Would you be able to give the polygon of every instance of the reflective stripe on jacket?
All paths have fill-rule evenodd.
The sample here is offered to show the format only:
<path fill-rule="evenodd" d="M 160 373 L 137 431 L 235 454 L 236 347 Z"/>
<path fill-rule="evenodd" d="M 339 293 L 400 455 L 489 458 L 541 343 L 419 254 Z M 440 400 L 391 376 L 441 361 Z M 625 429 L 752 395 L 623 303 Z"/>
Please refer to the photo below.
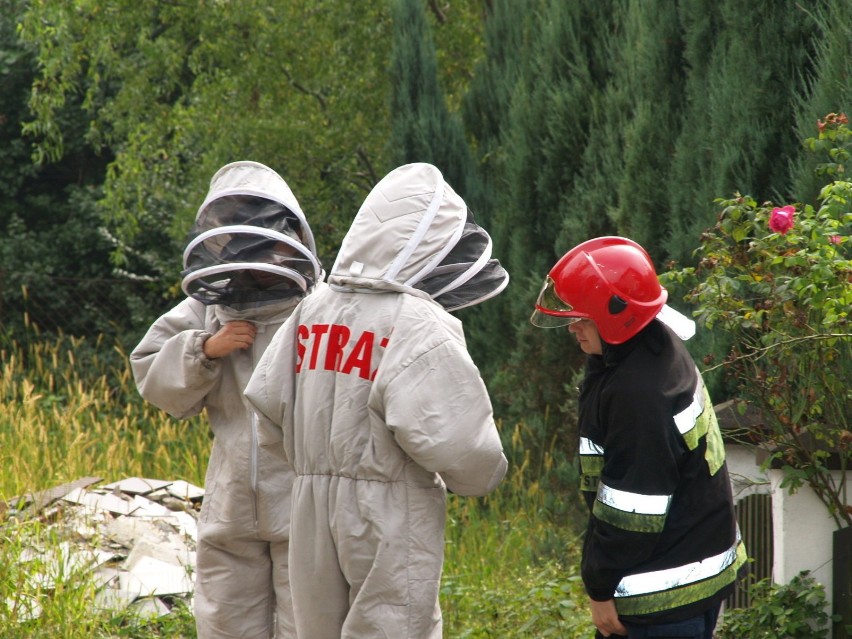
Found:
<path fill-rule="evenodd" d="M 673 621 L 688 617 L 719 599 L 729 588 L 747 557 L 738 533 L 724 455 L 724 446 L 711 402 L 700 374 L 682 344 L 665 326 L 655 321 L 634 338 L 621 346 L 606 345 L 603 357 L 590 357 L 580 401 L 580 446 L 581 485 L 591 513 L 583 556 L 583 578 L 591 598 L 599 600 L 614 598 L 620 615 L 628 617 L 658 616 Z"/>

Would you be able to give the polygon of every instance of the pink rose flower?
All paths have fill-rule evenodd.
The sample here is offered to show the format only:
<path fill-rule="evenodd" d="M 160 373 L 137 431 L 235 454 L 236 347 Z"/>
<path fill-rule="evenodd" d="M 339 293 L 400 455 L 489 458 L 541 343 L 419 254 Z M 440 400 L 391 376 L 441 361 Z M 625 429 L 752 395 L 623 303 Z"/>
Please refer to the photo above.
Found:
<path fill-rule="evenodd" d="M 777 207 L 772 209 L 769 221 L 769 226 L 772 231 L 785 235 L 794 225 L 793 219 L 795 212 L 795 207 L 791 205 L 781 207 Z"/>
<path fill-rule="evenodd" d="M 842 242 L 842 236 L 838 235 L 831 235 L 829 238 L 830 243 L 837 245 L 841 244 Z"/>

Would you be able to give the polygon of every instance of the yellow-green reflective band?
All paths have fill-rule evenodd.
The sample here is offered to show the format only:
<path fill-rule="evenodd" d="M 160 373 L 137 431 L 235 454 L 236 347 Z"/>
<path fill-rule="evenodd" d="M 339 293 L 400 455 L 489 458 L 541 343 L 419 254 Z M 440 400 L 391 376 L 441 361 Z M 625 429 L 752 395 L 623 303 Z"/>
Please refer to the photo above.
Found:
<path fill-rule="evenodd" d="M 699 444 L 701 438 L 706 436 L 707 446 L 705 456 L 711 475 L 715 475 L 725 462 L 725 449 L 719 428 L 717 416 L 712 408 L 712 404 L 709 394 L 699 374 L 696 384 L 696 389 L 693 400 L 689 407 L 673 417 L 677 427 L 689 449 L 694 450 Z M 689 425 L 690 418 L 695 420 Z"/>
<path fill-rule="evenodd" d="M 705 394 L 703 381 L 700 374 L 696 369 L 696 385 L 693 394 L 693 399 L 689 406 L 674 416 L 674 420 L 677 428 L 691 450 L 696 446 L 701 434 L 694 432 L 694 428 L 699 417 L 704 411 L 705 407 Z"/>
<path fill-rule="evenodd" d="M 715 411 L 711 409 L 703 412 L 700 419 L 703 423 L 700 428 L 706 432 L 706 439 L 707 447 L 705 453 L 705 458 L 708 464 L 711 476 L 716 474 L 725 462 L 726 453 L 723 440 Z M 709 395 L 705 388 L 706 405 L 711 406 Z"/>
<path fill-rule="evenodd" d="M 597 498 L 593 507 L 593 514 L 600 520 L 622 529 L 637 532 L 648 532 L 653 533 L 660 532 L 665 524 L 665 520 L 671 500 L 671 496 L 665 495 L 645 495 L 618 490 L 601 483 L 598 489 Z"/>
<path fill-rule="evenodd" d="M 617 610 L 620 615 L 635 615 L 648 614 L 671 609 L 698 601 L 709 597 L 736 580 L 738 571 L 748 559 L 745 545 L 738 539 L 734 561 L 716 574 L 702 581 L 688 584 L 668 590 L 633 596 L 616 593 L 615 601 Z"/>
<path fill-rule="evenodd" d="M 592 511 L 594 516 L 599 520 L 623 530 L 642 533 L 658 533 L 662 531 L 665 525 L 666 515 L 656 515 L 627 512 L 612 507 L 596 499 Z"/>
<path fill-rule="evenodd" d="M 585 456 L 580 456 L 580 463 L 581 471 L 585 474 L 599 476 L 603 470 L 604 462 L 603 456 L 592 456 L 589 455 Z"/>
<path fill-rule="evenodd" d="M 616 589 L 614 596 L 618 598 L 635 596 L 670 590 L 713 577 L 721 573 L 727 568 L 736 563 L 741 544 L 741 538 L 738 530 L 736 540 L 730 548 L 716 555 L 678 567 L 630 575 L 623 578 Z"/>
<path fill-rule="evenodd" d="M 581 437 L 579 444 L 580 478 L 580 489 L 585 492 L 592 492 L 597 493 L 599 484 L 599 480 L 604 464 L 604 449 L 589 438 Z"/>
<path fill-rule="evenodd" d="M 597 493 L 599 482 L 599 475 L 582 473 L 579 478 L 581 491 L 591 493 Z"/>
<path fill-rule="evenodd" d="M 599 479 L 603 468 L 604 460 L 603 456 L 599 455 L 580 455 L 580 489 L 585 492 L 597 493 L 599 484 Z"/>

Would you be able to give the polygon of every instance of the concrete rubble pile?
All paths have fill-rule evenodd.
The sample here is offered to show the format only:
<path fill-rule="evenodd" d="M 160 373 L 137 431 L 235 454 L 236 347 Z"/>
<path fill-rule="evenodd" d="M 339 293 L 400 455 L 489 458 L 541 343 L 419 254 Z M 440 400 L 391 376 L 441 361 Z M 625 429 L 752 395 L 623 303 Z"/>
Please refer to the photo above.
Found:
<path fill-rule="evenodd" d="M 204 490 L 182 480 L 166 481 L 133 477 L 98 487 L 102 478 L 88 477 L 38 493 L 25 495 L 0 506 L 0 519 L 18 520 L 37 519 L 55 532 L 58 542 L 44 548 L 29 544 L 21 553 L 20 562 L 31 562 L 41 590 L 51 591 L 56 580 L 82 571 L 88 573 L 97 589 L 94 603 L 95 609 L 118 611 L 129 609 L 143 616 L 164 616 L 179 599 L 190 606 L 193 591 L 198 514 Z M 36 618 L 41 613 L 35 601 L 18 618 Z"/>

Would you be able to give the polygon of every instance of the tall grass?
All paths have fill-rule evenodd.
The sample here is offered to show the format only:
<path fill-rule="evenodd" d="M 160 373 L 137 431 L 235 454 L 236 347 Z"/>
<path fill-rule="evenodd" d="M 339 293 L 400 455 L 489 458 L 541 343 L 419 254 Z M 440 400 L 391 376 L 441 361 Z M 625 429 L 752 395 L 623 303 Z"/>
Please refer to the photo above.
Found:
<path fill-rule="evenodd" d="M 494 493 L 480 500 L 450 496 L 445 551 L 446 560 L 441 595 L 446 638 L 480 638 L 497 637 L 530 638 L 558 637 L 568 639 L 593 636 L 594 631 L 585 607 L 585 595 L 578 574 L 580 512 L 575 491 L 555 488 L 552 481 L 560 469 L 555 451 L 537 448 L 531 432 L 520 423 L 513 428 L 508 455 L 514 460 L 506 479 Z M 540 463 L 532 464 L 530 459 L 540 459 Z M 561 507 L 554 507 L 553 501 L 561 502 Z"/>
<path fill-rule="evenodd" d="M 134 385 L 125 354 L 118 346 L 108 346 L 98 339 L 91 343 L 81 338 L 60 337 L 53 341 L 31 341 L 24 344 L 5 343 L 0 351 L 0 461 L 3 471 L 0 481 L 0 500 L 83 477 L 98 476 L 110 481 L 132 476 L 186 480 L 201 486 L 210 445 L 209 430 L 201 418 L 179 422 L 141 399 Z"/>
<path fill-rule="evenodd" d="M 131 476 L 186 480 L 202 486 L 210 442 L 204 418 L 176 421 L 138 397 L 123 348 L 102 341 L 61 337 L 52 340 L 0 341 L 0 464 L 0 502 L 82 477 L 98 476 L 109 482 Z M 446 637 L 579 638 L 593 635 L 576 569 L 578 561 L 575 492 L 565 489 L 572 472 L 549 443 L 537 441 L 523 423 L 513 426 L 507 453 L 512 461 L 506 480 L 493 494 L 481 500 L 449 496 L 446 556 L 441 598 Z M 45 567 L 36 560 L 20 560 L 35 547 L 56 551 L 63 542 L 52 528 L 36 520 L 17 522 L 0 514 L 0 635 L 5 639 L 41 638 L 62 639 L 171 637 L 189 639 L 196 636 L 190 612 L 182 608 L 153 623 L 126 614 L 93 613 L 94 587 L 82 573 L 57 574 L 48 588 L 41 577 Z M 40 615 L 30 619 L 35 604 Z"/>

